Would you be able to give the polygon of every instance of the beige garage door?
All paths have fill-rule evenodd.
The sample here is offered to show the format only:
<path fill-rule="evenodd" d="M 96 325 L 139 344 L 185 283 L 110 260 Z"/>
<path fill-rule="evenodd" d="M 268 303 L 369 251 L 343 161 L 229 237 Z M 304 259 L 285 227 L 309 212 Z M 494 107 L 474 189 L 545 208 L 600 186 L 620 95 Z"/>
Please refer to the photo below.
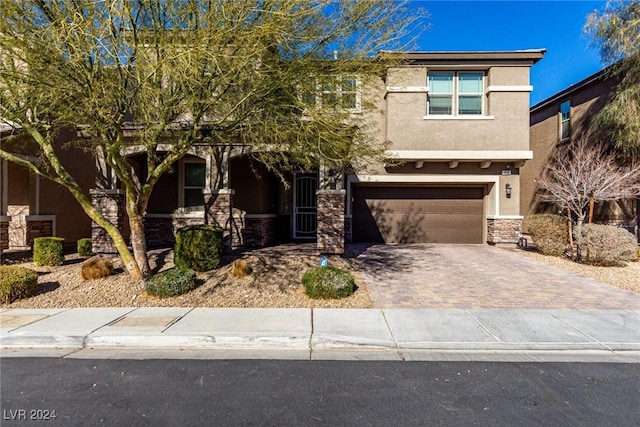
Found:
<path fill-rule="evenodd" d="M 365 243 L 483 243 L 483 199 L 484 189 L 480 187 L 447 187 L 353 186 L 352 227 L 353 241 Z"/>

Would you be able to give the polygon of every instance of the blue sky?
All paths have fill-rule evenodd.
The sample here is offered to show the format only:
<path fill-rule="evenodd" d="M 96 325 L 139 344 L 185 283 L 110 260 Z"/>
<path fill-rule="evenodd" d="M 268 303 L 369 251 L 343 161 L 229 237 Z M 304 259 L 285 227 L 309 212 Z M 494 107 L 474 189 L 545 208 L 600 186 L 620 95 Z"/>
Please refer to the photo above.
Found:
<path fill-rule="evenodd" d="M 532 105 L 579 81 L 603 68 L 598 49 L 590 45 L 591 41 L 583 34 L 583 27 L 589 13 L 604 6 L 605 1 L 527 1 L 523 0 L 507 1 L 436 1 L 422 1 L 412 0 L 413 4 L 429 11 L 431 28 L 418 39 L 418 49 L 425 51 L 483 51 L 546 48 L 548 53 L 531 69 L 531 84 L 535 87 L 530 97 Z"/>

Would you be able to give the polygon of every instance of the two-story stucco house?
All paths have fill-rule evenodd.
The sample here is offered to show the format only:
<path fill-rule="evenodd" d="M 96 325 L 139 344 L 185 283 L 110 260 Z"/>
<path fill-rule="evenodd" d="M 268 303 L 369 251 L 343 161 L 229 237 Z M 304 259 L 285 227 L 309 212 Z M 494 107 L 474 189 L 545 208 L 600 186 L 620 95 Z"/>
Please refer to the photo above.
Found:
<path fill-rule="evenodd" d="M 462 243 L 514 243 L 520 238 L 522 218 L 520 203 L 520 168 L 532 158 L 529 142 L 529 121 L 530 67 L 543 57 L 545 49 L 534 50 L 483 52 L 402 52 L 403 64 L 390 68 L 374 87 L 361 88 L 357 76 L 344 76 L 345 81 L 319 96 L 341 97 L 342 103 L 356 114 L 366 114 L 372 124 L 370 138 L 377 143 L 388 143 L 387 161 L 366 170 L 333 171 L 320 167 L 316 170 L 291 172 L 287 174 L 288 185 L 259 164 L 252 162 L 242 148 L 232 151 L 221 164 L 216 162 L 211 147 L 198 146 L 175 165 L 174 173 L 163 176 L 152 194 L 145 219 L 149 246 L 171 245 L 176 228 L 193 223 L 213 223 L 224 226 L 233 246 L 263 246 L 280 242 L 317 241 L 319 252 L 342 254 L 345 242 L 381 243 L 435 242 Z M 122 192 L 98 157 L 95 169 L 91 164 L 97 186 L 91 190 L 92 200 L 113 222 L 126 227 Z M 104 233 L 93 225 L 94 251 L 113 251 Z M 126 153 L 134 167 L 142 167 L 144 151 L 131 145 Z M 361 112 L 358 107 L 363 96 L 371 96 L 378 108 Z M 58 215 L 58 231 L 61 222 L 74 219 Z M 49 210 L 40 203 L 41 212 Z"/>
<path fill-rule="evenodd" d="M 520 235 L 522 216 L 519 203 L 520 183 L 519 169 L 533 156 L 529 145 L 529 123 L 530 67 L 543 57 L 545 49 L 501 52 L 417 52 L 407 54 L 405 65 L 390 69 L 386 78 L 380 138 L 390 141 L 389 163 L 372 172 L 355 174 L 347 177 L 347 235 L 353 242 L 409 242 L 496 243 L 517 242 Z"/>

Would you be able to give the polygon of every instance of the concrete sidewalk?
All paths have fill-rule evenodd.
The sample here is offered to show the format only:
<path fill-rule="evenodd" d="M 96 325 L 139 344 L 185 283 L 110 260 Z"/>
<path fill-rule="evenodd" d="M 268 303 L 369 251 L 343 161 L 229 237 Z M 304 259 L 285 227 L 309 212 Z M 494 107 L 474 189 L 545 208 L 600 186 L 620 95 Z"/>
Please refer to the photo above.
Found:
<path fill-rule="evenodd" d="M 519 310 L 425 309 L 326 309 L 176 308 L 132 308 L 22 309 L 11 309 L 0 312 L 0 344 L 2 357 L 43 356 L 86 358 L 157 358 L 254 359 L 381 360 L 594 361 L 640 363 L 640 311 Z"/>

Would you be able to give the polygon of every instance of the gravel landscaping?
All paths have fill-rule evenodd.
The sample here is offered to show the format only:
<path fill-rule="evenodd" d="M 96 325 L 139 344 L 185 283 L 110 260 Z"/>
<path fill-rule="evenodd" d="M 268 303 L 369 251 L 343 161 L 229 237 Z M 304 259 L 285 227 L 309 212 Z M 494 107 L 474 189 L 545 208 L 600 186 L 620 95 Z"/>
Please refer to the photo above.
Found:
<path fill-rule="evenodd" d="M 316 300 L 306 296 L 300 279 L 306 270 L 319 264 L 319 256 L 302 246 L 285 245 L 272 248 L 260 249 L 227 257 L 223 266 L 216 270 L 197 274 L 200 284 L 195 290 L 183 295 L 161 299 L 145 294 L 143 281 L 133 281 L 123 267 L 118 257 L 112 257 L 116 270 L 114 275 L 105 278 L 88 281 L 82 281 L 80 270 L 83 259 L 74 254 L 66 255 L 65 265 L 58 267 L 38 267 L 32 262 L 23 262 L 19 264 L 39 272 L 39 293 L 34 297 L 2 305 L 3 308 L 57 308 L 129 306 L 133 307 L 152 306 L 175 307 L 272 307 L 277 308 L 300 307 L 347 308 L 371 308 L 371 302 L 364 283 L 356 272 L 355 261 L 338 257 L 329 257 L 329 265 L 345 269 L 353 274 L 358 288 L 353 295 L 346 298 L 333 300 Z M 172 251 L 152 251 L 150 259 L 152 268 L 158 272 L 173 267 Z M 231 260 L 238 258 L 246 259 L 252 271 L 248 276 L 241 278 L 231 278 Z"/>
<path fill-rule="evenodd" d="M 564 270 L 582 275 L 617 287 L 635 292 L 640 293 L 640 262 L 634 262 L 628 263 L 624 266 L 608 267 L 587 265 L 574 262 L 566 258 L 543 255 L 537 252 L 525 250 L 514 249 L 523 256 L 560 268 Z"/>
<path fill-rule="evenodd" d="M 161 299 L 147 295 L 142 282 L 132 280 L 123 269 L 118 257 L 111 257 L 117 270 L 110 277 L 88 281 L 81 280 L 80 270 L 83 259 L 76 254 L 68 254 L 62 267 L 37 267 L 29 260 L 16 260 L 12 262 L 36 270 L 39 275 L 39 293 L 34 297 L 2 305 L 2 308 L 52 308 L 138 306 L 191 307 L 278 307 L 371 308 L 372 304 L 365 285 L 358 272 L 358 260 L 346 259 L 337 256 L 329 258 L 329 265 L 345 269 L 353 274 L 358 288 L 353 295 L 343 299 L 331 300 L 317 300 L 306 297 L 300 279 L 307 269 L 318 265 L 319 259 L 312 246 L 298 245 L 283 245 L 277 247 L 254 250 L 227 256 L 223 267 L 210 272 L 198 273 L 199 286 L 188 294 Z M 535 252 L 509 248 L 520 255 L 621 288 L 640 293 L 640 262 L 634 262 L 622 267 L 604 267 L 583 265 L 558 257 L 545 256 Z M 151 265 L 156 272 L 173 267 L 172 253 L 169 249 L 151 252 Z M 252 271 L 247 277 L 231 278 L 231 260 L 241 258 L 247 261 Z"/>

